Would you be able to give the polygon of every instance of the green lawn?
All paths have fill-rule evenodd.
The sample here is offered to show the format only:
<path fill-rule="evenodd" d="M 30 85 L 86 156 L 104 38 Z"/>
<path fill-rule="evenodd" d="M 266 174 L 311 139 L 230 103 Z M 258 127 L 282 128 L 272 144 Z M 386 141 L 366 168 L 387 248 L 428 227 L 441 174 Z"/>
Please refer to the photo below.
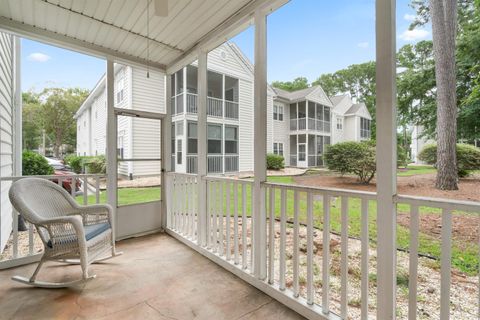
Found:
<path fill-rule="evenodd" d="M 420 165 L 416 166 L 412 165 L 408 165 L 406 170 L 404 169 L 398 169 L 397 172 L 397 176 L 411 176 L 423 174 L 436 173 L 436 169 L 432 166 L 426 165 Z"/>
<path fill-rule="evenodd" d="M 138 203 L 150 202 L 151 201 L 160 200 L 160 187 L 146 187 L 144 188 L 122 188 L 118 189 L 118 202 L 120 206 L 133 204 Z M 106 191 L 102 191 L 100 194 L 100 203 L 106 203 Z M 88 195 L 88 204 L 92 204 L 96 203 L 96 199 L 95 195 Z M 83 196 L 76 196 L 77 203 L 84 204 Z"/>

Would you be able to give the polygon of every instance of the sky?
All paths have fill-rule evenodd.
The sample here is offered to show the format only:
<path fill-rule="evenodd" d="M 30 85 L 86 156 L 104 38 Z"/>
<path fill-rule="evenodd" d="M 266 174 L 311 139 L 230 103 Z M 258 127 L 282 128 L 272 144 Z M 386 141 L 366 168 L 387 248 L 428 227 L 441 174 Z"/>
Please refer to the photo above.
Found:
<path fill-rule="evenodd" d="M 304 76 L 311 82 L 317 79 L 321 74 L 334 72 L 353 64 L 361 63 L 375 59 L 375 0 L 292 0 L 268 17 L 267 53 L 268 57 L 268 81 L 290 81 L 299 76 Z M 100 59 L 36 42 L 22 39 L 22 90 L 39 92 L 46 87 L 77 87 L 92 89 L 105 71 L 105 62 Z M 430 26 L 409 31 L 408 27 L 416 13 L 408 5 L 411 0 L 397 0 L 397 49 L 406 44 L 432 38 Z M 253 63 L 254 28 L 252 26 L 230 40 L 235 42 Z"/>

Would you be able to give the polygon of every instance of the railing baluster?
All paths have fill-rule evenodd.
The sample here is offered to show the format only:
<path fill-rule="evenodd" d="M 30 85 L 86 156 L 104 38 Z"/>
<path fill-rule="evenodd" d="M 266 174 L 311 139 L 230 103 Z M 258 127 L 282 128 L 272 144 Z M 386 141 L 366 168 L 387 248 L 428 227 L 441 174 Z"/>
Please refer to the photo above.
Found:
<path fill-rule="evenodd" d="M 275 272 L 274 268 L 275 240 L 275 191 L 274 187 L 270 187 L 270 195 L 269 193 L 270 198 L 269 213 L 270 211 L 269 220 L 269 264 L 268 283 L 273 285 L 274 281 Z"/>
<path fill-rule="evenodd" d="M 254 263 L 254 250 L 253 246 L 255 239 L 253 229 L 254 231 L 254 222 L 255 224 L 253 217 L 254 209 L 253 207 L 254 203 L 253 198 L 254 200 L 254 190 L 253 185 L 250 186 L 251 206 L 250 225 L 250 235 L 251 241 L 250 240 L 251 245 L 250 248 L 250 270 L 253 275 L 254 271 L 254 267 L 253 269 Z"/>
<path fill-rule="evenodd" d="M 280 290 L 285 290 L 286 276 L 286 256 L 285 252 L 286 248 L 286 213 L 287 195 L 286 190 L 282 188 L 281 193 L 281 214 L 280 237 L 280 251 L 279 255 L 280 259 L 280 284 L 279 286 Z"/>
<path fill-rule="evenodd" d="M 221 180 L 219 183 L 219 197 L 218 208 L 217 213 L 218 211 L 219 225 L 219 254 L 221 257 L 224 253 L 223 251 L 224 249 L 223 235 L 224 236 L 223 230 L 224 220 L 223 215 L 224 217 L 223 204 L 223 184 L 224 184 Z"/>
<path fill-rule="evenodd" d="M 369 232 L 368 219 L 369 221 L 368 212 L 368 205 L 369 201 L 365 199 L 361 199 L 361 319 L 364 320 L 368 319 L 368 288 L 369 280 L 368 276 L 369 268 Z"/>
<path fill-rule="evenodd" d="M 70 186 L 71 195 L 74 199 L 75 198 L 76 188 L 76 177 L 72 177 L 71 179 Z"/>
<path fill-rule="evenodd" d="M 417 316 L 417 288 L 418 266 L 418 250 L 419 228 L 419 208 L 415 205 L 411 205 L 410 224 L 410 237 L 409 260 L 409 297 L 408 318 L 411 320 L 415 320 Z"/>
<path fill-rule="evenodd" d="M 448 209 L 443 209 L 442 212 L 441 243 L 441 266 L 440 307 L 440 320 L 446 320 L 450 319 L 450 295 L 451 273 L 451 249 L 452 245 L 451 241 L 452 227 L 452 211 Z"/>
<path fill-rule="evenodd" d="M 294 218 L 293 251 L 293 293 L 295 297 L 299 297 L 299 198 L 298 191 L 294 189 Z"/>
<path fill-rule="evenodd" d="M 247 225 L 246 210 L 247 206 L 246 201 L 246 184 L 242 184 L 242 265 L 243 269 L 247 269 L 248 265 L 247 264 Z M 237 247 L 238 249 L 238 245 L 237 243 Z"/>
<path fill-rule="evenodd" d="M 212 207 L 213 211 L 213 215 L 212 213 L 213 219 L 213 227 L 212 225 L 213 231 L 213 241 L 212 248 L 213 252 L 217 252 L 218 243 L 217 236 L 218 229 L 217 224 L 217 207 L 218 199 L 217 194 L 218 188 L 218 184 L 219 183 L 216 182 L 212 183 L 213 191 L 212 193 L 213 199 Z"/>
<path fill-rule="evenodd" d="M 348 297 L 348 204 L 349 200 L 347 196 L 342 196 L 341 199 L 341 316 L 343 319 L 347 319 Z"/>
<path fill-rule="evenodd" d="M 86 177 L 84 177 L 83 182 L 83 201 L 84 205 L 88 205 L 88 178 Z"/>
<path fill-rule="evenodd" d="M 99 176 L 96 176 L 95 179 L 95 203 L 98 204 L 100 203 L 100 180 Z"/>
<path fill-rule="evenodd" d="M 307 195 L 307 303 L 312 306 L 314 302 L 314 293 L 315 293 L 314 289 L 313 268 L 314 263 L 313 256 L 313 227 L 314 222 L 313 217 L 313 201 L 312 197 L 313 197 L 312 193 L 308 192 Z"/>
<path fill-rule="evenodd" d="M 322 276 L 322 307 L 324 313 L 329 313 L 330 287 L 330 223 L 330 197 L 328 194 L 324 194 L 323 199 L 323 254 L 322 261 L 323 265 Z"/>
<path fill-rule="evenodd" d="M 226 187 L 225 193 L 226 201 L 226 219 L 225 217 L 226 223 L 226 259 L 229 261 L 231 258 L 231 229 L 230 214 L 231 216 L 230 199 L 231 195 L 230 188 L 230 182 L 227 182 L 225 187 Z"/>
<path fill-rule="evenodd" d="M 234 188 L 233 192 L 234 196 L 234 262 L 237 266 L 239 263 L 239 237 L 238 230 L 239 226 L 238 219 L 238 185 L 236 181 L 233 186 Z M 242 230 L 245 227 L 242 223 Z M 242 184 L 242 189 L 244 186 L 244 184 Z"/>
<path fill-rule="evenodd" d="M 211 181 L 207 181 L 207 223 L 206 227 L 207 235 L 207 248 L 210 249 L 211 247 L 211 219 L 212 201 L 213 197 L 212 196 L 212 183 Z"/>

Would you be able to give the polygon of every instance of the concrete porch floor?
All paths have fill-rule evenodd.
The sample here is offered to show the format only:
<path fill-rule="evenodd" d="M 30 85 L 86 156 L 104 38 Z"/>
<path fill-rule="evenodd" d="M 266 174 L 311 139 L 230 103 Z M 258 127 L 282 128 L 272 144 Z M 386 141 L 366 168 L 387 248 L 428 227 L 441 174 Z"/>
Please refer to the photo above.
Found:
<path fill-rule="evenodd" d="M 11 275 L 31 276 L 36 264 L 0 271 L 0 319 L 210 319 L 303 319 L 302 317 L 196 252 L 164 233 L 120 241 L 117 248 L 125 254 L 104 263 L 92 265 L 90 272 L 96 274 L 97 278 L 83 285 L 66 289 L 42 289 L 26 286 L 10 280 Z M 54 263 L 49 263 L 40 272 L 38 280 L 64 280 L 80 277 L 80 267 Z"/>

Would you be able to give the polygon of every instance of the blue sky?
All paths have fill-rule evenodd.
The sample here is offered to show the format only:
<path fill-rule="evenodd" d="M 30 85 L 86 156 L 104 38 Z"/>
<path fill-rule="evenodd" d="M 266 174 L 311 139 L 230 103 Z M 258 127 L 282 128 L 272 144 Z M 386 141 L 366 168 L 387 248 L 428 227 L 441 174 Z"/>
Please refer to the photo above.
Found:
<path fill-rule="evenodd" d="M 269 16 L 268 21 L 268 81 L 288 81 L 303 75 L 313 82 L 320 74 L 333 72 L 353 64 L 375 59 L 375 21 L 374 16 L 375 0 L 337 0 L 333 1 L 307 0 L 293 0 Z M 45 87 L 57 86 L 62 87 L 79 87 L 92 89 L 105 70 L 105 62 L 99 59 L 28 40 L 22 40 L 22 89 L 40 91 Z M 406 31 L 415 12 L 408 6 L 411 0 L 397 0 L 397 48 L 405 44 L 431 38 L 431 31 L 429 27 L 412 31 Z M 253 62 L 253 28 L 249 28 L 232 39 Z"/>

